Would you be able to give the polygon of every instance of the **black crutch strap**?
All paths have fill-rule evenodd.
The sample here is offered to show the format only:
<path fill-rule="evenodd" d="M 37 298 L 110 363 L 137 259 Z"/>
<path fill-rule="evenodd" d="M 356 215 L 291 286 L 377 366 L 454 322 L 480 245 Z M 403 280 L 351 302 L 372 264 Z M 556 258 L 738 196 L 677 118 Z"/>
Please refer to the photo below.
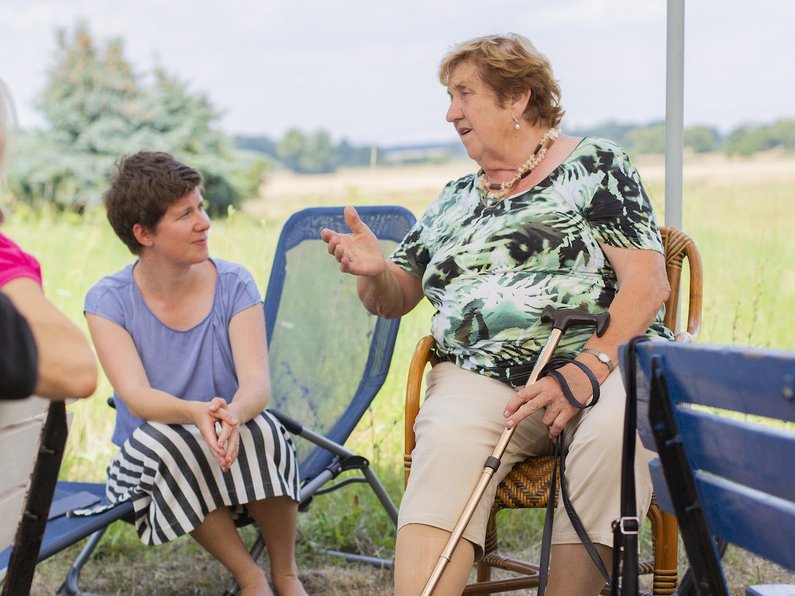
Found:
<path fill-rule="evenodd" d="M 561 498 L 565 509 L 574 529 L 597 569 L 603 577 L 606 583 L 611 583 L 606 567 L 582 523 L 571 501 L 565 476 L 565 463 L 566 451 L 564 447 L 564 435 L 562 431 L 555 442 L 555 464 L 553 469 L 542 537 L 541 555 L 539 569 L 538 596 L 544 596 L 548 577 L 551 542 L 551 535 L 554 516 L 557 470 L 560 469 Z M 594 406 L 600 398 L 600 385 L 592 371 L 585 364 L 570 358 L 560 357 L 552 360 L 549 365 L 550 369 L 545 371 L 541 376 L 550 375 L 556 379 L 568 401 L 575 407 L 581 410 Z M 583 404 L 576 399 L 563 375 L 555 369 L 572 362 L 588 377 L 592 388 L 592 398 L 589 403 Z"/>
<path fill-rule="evenodd" d="M 567 453 L 564 447 L 564 435 L 562 431 L 555 443 L 555 463 L 551 478 L 549 499 L 547 505 L 542 541 L 539 569 L 538 596 L 544 596 L 548 577 L 550 553 L 551 549 L 551 535 L 554 516 L 554 507 L 556 488 L 556 474 L 559 467 L 560 477 L 561 497 L 564 507 L 574 529 L 595 566 L 607 584 L 611 581 L 605 565 L 588 534 L 571 501 L 565 476 L 565 458 Z"/>
<path fill-rule="evenodd" d="M 554 461 L 551 478 L 548 501 L 545 514 L 545 518 L 543 530 L 539 568 L 539 575 L 537 591 L 537 596 L 544 596 L 548 577 L 551 546 L 551 534 L 554 517 L 555 503 L 556 484 L 558 465 L 558 450 L 561 444 L 560 440 L 556 440 L 555 444 Z"/>
<path fill-rule="evenodd" d="M 565 452 L 562 448 L 559 458 L 559 464 L 561 476 L 561 496 L 567 513 L 574 529 L 597 569 L 604 579 L 606 583 L 610 583 L 610 577 L 607 571 L 606 567 L 582 523 L 572 504 L 569 493 L 565 473 Z M 562 444 L 564 440 L 562 432 L 558 439 Z"/>

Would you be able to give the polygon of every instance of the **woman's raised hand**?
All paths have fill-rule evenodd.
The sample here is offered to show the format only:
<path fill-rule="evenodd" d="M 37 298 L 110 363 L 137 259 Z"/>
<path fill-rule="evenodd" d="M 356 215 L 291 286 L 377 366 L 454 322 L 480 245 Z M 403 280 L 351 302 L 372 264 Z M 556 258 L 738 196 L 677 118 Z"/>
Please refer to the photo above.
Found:
<path fill-rule="evenodd" d="M 327 228 L 321 231 L 321 238 L 328 244 L 328 252 L 334 256 L 340 264 L 340 271 L 348 273 L 369 277 L 377 276 L 384 272 L 386 264 L 378 239 L 369 228 L 363 223 L 354 207 L 348 205 L 344 210 L 344 218 L 352 233 L 343 233 L 334 231 Z"/>

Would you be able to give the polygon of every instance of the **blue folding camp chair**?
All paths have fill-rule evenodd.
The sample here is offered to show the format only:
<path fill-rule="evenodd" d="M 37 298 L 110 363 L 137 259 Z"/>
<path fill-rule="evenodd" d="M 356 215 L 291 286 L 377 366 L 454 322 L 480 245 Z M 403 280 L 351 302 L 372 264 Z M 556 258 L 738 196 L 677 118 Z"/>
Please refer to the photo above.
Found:
<path fill-rule="evenodd" d="M 383 384 L 389 368 L 400 319 L 388 320 L 369 314 L 359 302 L 355 277 L 341 274 L 319 235 L 323 228 L 346 230 L 342 207 L 306 208 L 292 215 L 284 225 L 276 249 L 264 303 L 272 387 L 270 408 L 301 440 L 296 441 L 302 482 L 300 510 L 306 510 L 313 498 L 352 483 L 367 483 L 394 524 L 397 520 L 397 509 L 366 459 L 343 446 Z M 132 503 L 108 506 L 102 483 L 59 482 L 57 486 L 39 558 L 43 560 L 85 537 L 91 536 L 75 561 L 59 593 L 73 595 L 79 593 L 79 575 L 108 526 L 116 520 L 132 520 Z M 413 225 L 416 218 L 405 208 L 394 206 L 358 206 L 360 216 L 379 238 L 387 256 Z M 364 555 L 327 551 L 356 561 L 386 566 L 392 562 Z M 256 558 L 264 547 L 261 536 L 251 549 Z M 93 515 L 75 516 L 71 510 L 77 507 L 84 513 L 97 512 Z"/>
<path fill-rule="evenodd" d="M 313 498 L 352 483 L 367 483 L 393 522 L 397 523 L 397 509 L 366 459 L 343 446 L 384 382 L 388 372 L 400 319 L 388 320 L 369 314 L 359 302 L 355 277 L 341 274 L 320 237 L 322 228 L 346 230 L 342 207 L 304 209 L 292 215 L 284 225 L 276 250 L 264 303 L 272 388 L 270 408 L 290 431 L 305 440 L 296 442 L 302 482 L 300 510 L 306 509 Z M 414 224 L 415 217 L 405 208 L 394 206 L 357 207 L 358 214 L 380 240 L 384 254 L 388 255 Z M 388 567 L 392 562 L 364 555 L 326 551 L 356 561 Z M 260 537 L 251 552 L 257 557 L 264 545 Z M 345 472 L 355 472 L 336 483 L 335 479 Z"/>

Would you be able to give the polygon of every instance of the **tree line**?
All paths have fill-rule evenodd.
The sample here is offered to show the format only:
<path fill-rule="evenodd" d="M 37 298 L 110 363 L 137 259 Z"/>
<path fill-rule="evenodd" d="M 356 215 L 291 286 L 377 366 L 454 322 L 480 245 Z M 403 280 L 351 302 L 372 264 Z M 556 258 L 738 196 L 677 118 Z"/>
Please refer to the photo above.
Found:
<path fill-rule="evenodd" d="M 58 30 L 54 63 L 48 71 L 45 87 L 37 105 L 48 125 L 46 129 L 22 132 L 8 176 L 12 199 L 37 207 L 45 204 L 77 211 L 98 202 L 115 159 L 145 148 L 168 151 L 200 170 L 205 178 L 205 195 L 211 215 L 221 215 L 238 206 L 246 198 L 257 195 L 267 168 L 283 167 L 300 174 L 329 173 L 341 167 L 367 166 L 389 154 L 390 147 L 357 146 L 344 139 L 336 143 L 325 129 L 307 133 L 293 127 L 278 140 L 262 135 L 227 136 L 216 127 L 221 114 L 203 93 L 192 92 L 188 83 L 156 66 L 151 72 L 137 73 L 125 56 L 122 40 L 116 38 L 99 45 L 85 24 L 78 24 L 72 33 Z M 684 129 L 684 147 L 698 153 L 721 151 L 729 155 L 746 155 L 778 147 L 795 152 L 795 120 L 784 119 L 767 125 L 743 125 L 724 135 L 710 126 L 692 126 Z M 661 121 L 639 126 L 608 121 L 592 128 L 566 131 L 574 135 L 609 137 L 634 155 L 665 152 L 664 125 Z M 437 161 L 466 156 L 459 142 L 431 146 L 405 147 L 393 161 Z"/>
<path fill-rule="evenodd" d="M 686 127 L 683 132 L 683 143 L 685 148 L 697 153 L 721 152 L 731 156 L 746 156 L 771 149 L 778 148 L 790 153 L 795 152 L 795 119 L 781 119 L 769 124 L 750 124 L 739 126 L 723 136 L 716 128 L 704 125 Z M 572 134 L 580 136 L 599 136 L 614 140 L 632 155 L 645 154 L 663 154 L 665 150 L 665 126 L 663 121 L 654 122 L 644 125 L 623 124 L 612 121 L 592 127 L 569 131 Z"/>
<path fill-rule="evenodd" d="M 309 174 L 330 173 L 336 171 L 338 167 L 345 166 L 356 167 L 370 164 L 372 150 L 371 146 L 354 146 L 346 138 L 335 144 L 328 132 L 323 129 L 308 133 L 292 127 L 278 142 L 265 135 L 237 135 L 232 138 L 237 148 L 260 153 L 296 173 Z"/>
<path fill-rule="evenodd" d="M 371 164 L 374 150 L 376 154 L 390 151 L 388 147 L 355 146 L 345 139 L 335 145 L 327 132 L 322 129 L 312 133 L 306 133 L 297 129 L 290 129 L 279 141 L 264 135 L 242 135 L 233 137 L 234 144 L 239 148 L 259 153 L 296 173 L 311 174 L 333 172 L 340 166 L 357 167 Z M 698 125 L 685 128 L 683 138 L 684 147 L 696 153 L 722 152 L 730 156 L 736 155 L 744 156 L 779 147 L 787 152 L 795 152 L 795 120 L 782 119 L 767 125 L 743 125 L 723 135 L 714 127 Z M 593 136 L 611 139 L 620 145 L 632 155 L 649 154 L 663 154 L 665 150 L 665 128 L 663 122 L 654 122 L 643 125 L 636 125 L 609 121 L 593 127 L 566 130 L 575 136 Z M 465 157 L 465 153 L 459 143 L 451 143 L 441 154 L 446 158 Z M 412 161 L 439 161 L 439 151 L 422 158 L 422 151 L 412 152 Z"/>

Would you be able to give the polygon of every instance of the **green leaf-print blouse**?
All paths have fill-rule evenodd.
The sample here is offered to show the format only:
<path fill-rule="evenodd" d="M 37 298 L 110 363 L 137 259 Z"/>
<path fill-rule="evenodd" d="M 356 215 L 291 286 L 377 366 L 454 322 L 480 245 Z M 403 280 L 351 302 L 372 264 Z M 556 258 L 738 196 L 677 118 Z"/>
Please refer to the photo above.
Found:
<path fill-rule="evenodd" d="M 622 149 L 607 139 L 585 138 L 562 164 L 536 186 L 515 196 L 493 201 L 481 200 L 474 173 L 448 183 L 438 197 L 392 254 L 391 260 L 410 273 L 422 278 L 423 292 L 436 309 L 430 327 L 440 353 L 454 359 L 459 366 L 489 375 L 488 368 L 527 363 L 537 356 L 550 332 L 549 325 L 540 323 L 540 313 L 545 306 L 585 309 L 595 313 L 607 310 L 617 291 L 616 274 L 598 244 L 662 252 L 662 243 L 651 206 L 637 172 Z M 574 357 L 594 331 L 591 326 L 573 326 L 563 337 L 555 354 Z M 672 339 L 672 333 L 664 327 L 662 308 L 648 334 Z"/>

